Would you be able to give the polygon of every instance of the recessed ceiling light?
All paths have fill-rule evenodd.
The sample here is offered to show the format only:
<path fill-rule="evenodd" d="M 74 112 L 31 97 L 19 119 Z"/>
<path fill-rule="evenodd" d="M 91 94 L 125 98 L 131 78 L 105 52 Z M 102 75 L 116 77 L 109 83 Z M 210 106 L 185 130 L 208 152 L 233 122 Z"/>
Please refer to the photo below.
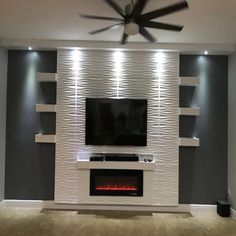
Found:
<path fill-rule="evenodd" d="M 32 47 L 28 47 L 28 50 L 32 50 Z"/>
<path fill-rule="evenodd" d="M 208 55 L 208 51 L 207 50 L 203 53 L 206 55 Z"/>

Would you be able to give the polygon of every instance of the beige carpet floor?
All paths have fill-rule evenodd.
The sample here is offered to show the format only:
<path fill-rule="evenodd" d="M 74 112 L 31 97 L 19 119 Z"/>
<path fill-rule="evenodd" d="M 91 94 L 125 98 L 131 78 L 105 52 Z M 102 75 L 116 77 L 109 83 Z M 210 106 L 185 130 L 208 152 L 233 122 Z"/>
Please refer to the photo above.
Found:
<path fill-rule="evenodd" d="M 221 218 L 213 211 L 211 212 L 195 211 L 191 214 L 157 213 L 140 213 L 109 211 L 88 212 L 82 211 L 78 212 L 74 211 L 54 211 L 35 209 L 12 208 L 8 207 L 0 207 L 0 236 L 52 236 L 132 236 L 153 236 L 151 235 L 165 236 L 236 236 L 236 220 L 229 218 Z"/>

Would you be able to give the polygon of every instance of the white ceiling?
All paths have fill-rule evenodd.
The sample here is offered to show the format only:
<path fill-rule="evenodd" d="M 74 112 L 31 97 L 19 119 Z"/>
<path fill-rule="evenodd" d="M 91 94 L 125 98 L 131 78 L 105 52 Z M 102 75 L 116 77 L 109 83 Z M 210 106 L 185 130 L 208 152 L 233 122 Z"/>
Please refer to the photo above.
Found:
<path fill-rule="evenodd" d="M 113 24 L 113 22 L 84 19 L 78 18 L 76 14 L 79 13 L 118 17 L 117 13 L 101 0 L 24 0 L 0 0 L 0 39 L 37 39 L 76 40 L 119 41 L 122 33 L 122 27 L 99 34 L 93 36 L 88 34 L 89 31 L 97 29 Z M 185 25 L 184 29 L 179 33 L 160 30 L 150 30 L 160 43 L 203 43 L 236 44 L 236 29 L 235 22 L 236 0 L 186 0 L 189 4 L 189 10 L 184 10 L 174 14 L 159 18 L 160 22 L 179 24 Z M 144 12 L 159 8 L 176 2 L 176 0 L 150 0 Z M 128 40 L 134 42 L 146 42 L 141 36 L 133 36 Z M 128 0 L 116 0 L 122 7 L 130 2 Z"/>

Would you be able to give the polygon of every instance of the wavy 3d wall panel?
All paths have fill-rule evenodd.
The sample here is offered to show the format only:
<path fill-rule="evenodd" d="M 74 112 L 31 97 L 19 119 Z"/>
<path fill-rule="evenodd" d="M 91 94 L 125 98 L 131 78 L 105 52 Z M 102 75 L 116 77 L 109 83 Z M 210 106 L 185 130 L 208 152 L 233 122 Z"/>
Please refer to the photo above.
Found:
<path fill-rule="evenodd" d="M 152 154 L 155 160 L 156 167 L 151 178 L 148 183 L 151 187 L 152 191 L 149 202 L 143 202 L 139 199 L 136 204 L 163 205 L 178 205 L 178 180 L 179 134 L 179 54 L 175 52 L 144 52 L 122 51 L 106 50 L 108 51 L 84 50 L 58 50 L 58 74 L 57 97 L 57 128 L 55 192 L 55 201 L 59 203 L 80 203 L 79 192 L 84 190 L 78 187 L 79 180 L 78 171 L 75 167 L 76 160 L 86 153 L 121 153 Z M 85 146 L 85 97 L 128 98 L 141 98 L 148 99 L 148 138 L 146 147 Z M 104 197 L 102 201 L 115 204 L 120 204 L 114 197 Z M 134 204 L 136 198 L 129 198 L 125 197 L 121 204 Z M 99 197 L 98 200 L 91 200 L 91 203 L 99 203 Z"/>

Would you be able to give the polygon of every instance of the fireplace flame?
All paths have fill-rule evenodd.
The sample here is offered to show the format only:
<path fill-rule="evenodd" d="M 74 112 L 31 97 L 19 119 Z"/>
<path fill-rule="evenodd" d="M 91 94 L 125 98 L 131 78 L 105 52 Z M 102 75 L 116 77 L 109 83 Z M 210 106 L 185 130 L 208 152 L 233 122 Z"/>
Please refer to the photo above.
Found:
<path fill-rule="evenodd" d="M 109 185 L 105 186 L 96 186 L 96 190 L 105 190 L 120 191 L 137 191 L 137 187 L 133 186 L 126 186 L 112 185 Z"/>

